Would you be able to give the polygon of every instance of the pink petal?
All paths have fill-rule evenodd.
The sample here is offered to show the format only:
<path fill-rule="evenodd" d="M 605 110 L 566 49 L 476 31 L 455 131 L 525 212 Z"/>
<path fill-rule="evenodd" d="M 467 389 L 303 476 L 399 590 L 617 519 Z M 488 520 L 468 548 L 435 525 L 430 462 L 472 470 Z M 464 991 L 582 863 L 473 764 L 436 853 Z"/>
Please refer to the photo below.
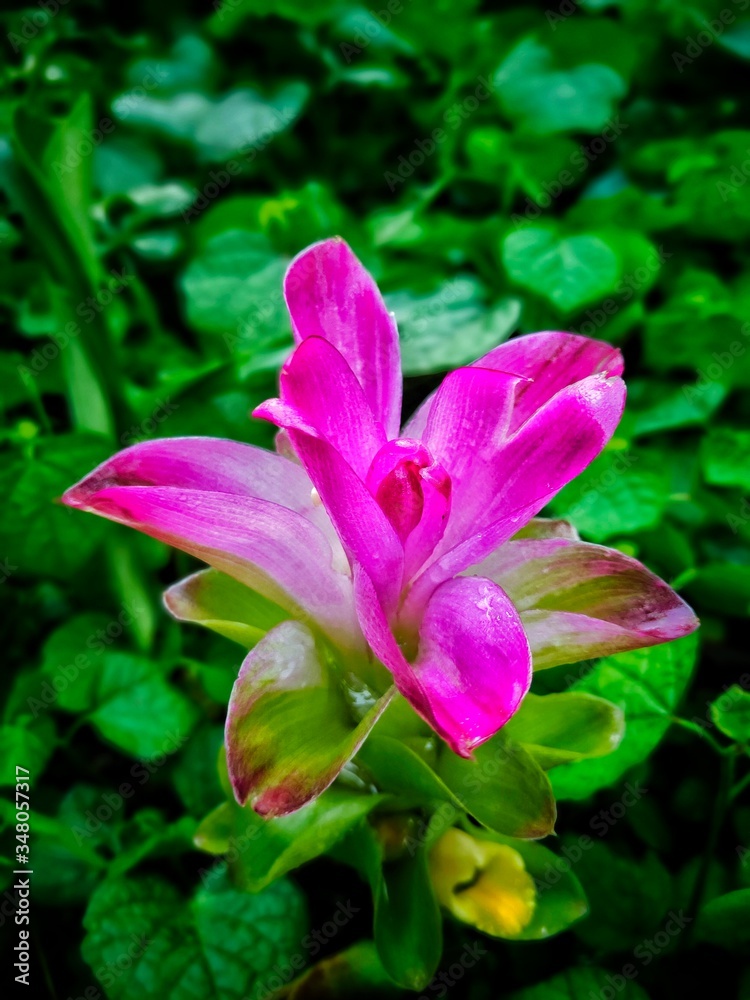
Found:
<path fill-rule="evenodd" d="M 280 401 L 269 400 L 255 411 L 255 415 L 265 417 L 286 428 L 294 447 L 318 492 L 353 566 L 360 565 L 368 575 L 387 614 L 391 615 L 397 607 L 403 578 L 404 562 L 403 546 L 393 527 L 365 484 L 337 450 L 320 436 L 294 407 Z"/>
<path fill-rule="evenodd" d="M 431 706 L 437 729 L 457 753 L 465 756 L 499 730 L 518 708 L 531 683 L 531 656 L 527 639 L 519 617 L 509 597 L 491 580 L 473 577 L 455 579 L 442 584 L 434 593 L 427 605 L 421 627 L 419 652 L 414 669 Z"/>
<path fill-rule="evenodd" d="M 620 350 L 604 342 L 573 334 L 555 331 L 537 333 L 511 340 L 498 346 L 475 363 L 484 367 L 495 368 L 525 377 L 518 385 L 511 423 L 511 432 L 518 428 L 557 393 L 568 386 L 596 374 L 611 376 L 622 375 L 624 365 Z"/>
<path fill-rule="evenodd" d="M 388 437 L 397 437 L 400 422 L 401 382 L 399 347 L 395 320 L 388 312 L 376 284 L 345 242 L 338 237 L 310 246 L 293 260 L 285 278 L 285 296 L 297 342 L 314 335 L 327 340 L 341 352 L 362 386 L 375 418 L 382 423 Z"/>
<path fill-rule="evenodd" d="M 323 510 L 312 502 L 310 480 L 301 467 L 278 454 L 247 444 L 211 437 L 184 437 L 145 441 L 120 451 L 95 469 L 65 493 L 62 501 L 70 506 L 86 506 L 89 496 L 108 486 L 159 486 L 212 491 L 266 500 L 305 515 L 334 540 L 336 536 Z"/>
<path fill-rule="evenodd" d="M 405 544 L 405 556 L 404 579 L 409 581 L 431 555 L 444 533 L 450 513 L 452 500 L 452 483 L 450 477 L 438 463 L 420 470 L 420 482 L 423 499 L 421 518 L 416 526 L 407 537 Z"/>
<path fill-rule="evenodd" d="M 510 541 L 470 571 L 495 580 L 509 593 L 519 611 L 530 638 L 535 669 L 650 646 L 689 634 L 698 627 L 698 621 L 691 609 L 669 586 L 637 561 L 616 550 L 593 544 L 556 539 Z"/>
<path fill-rule="evenodd" d="M 434 459 L 422 442 L 401 438 L 389 442 L 378 452 L 368 472 L 366 483 L 404 545 L 405 553 L 405 579 L 409 580 L 430 555 L 444 532 L 451 504 L 452 485 L 450 476 Z"/>
<path fill-rule="evenodd" d="M 524 335 L 511 339 L 477 360 L 475 366 L 514 374 L 519 377 L 509 431 L 514 432 L 539 408 L 565 387 L 595 374 L 620 375 L 624 369 L 620 351 L 606 343 L 571 333 L 553 331 Z M 433 393 L 416 412 L 408 423 L 404 433 L 414 437 L 421 437 L 435 396 Z"/>
<path fill-rule="evenodd" d="M 243 473 L 225 458 L 235 455 L 229 443 L 195 438 L 138 445 L 113 457 L 65 493 L 62 501 L 132 527 L 197 557 L 255 589 L 296 615 L 313 618 L 338 642 L 348 647 L 361 642 L 353 611 L 350 579 L 334 568 L 335 551 L 321 530 L 304 514 L 269 500 L 228 492 L 238 488 L 247 489 L 253 465 Z M 258 487 L 270 495 L 294 501 L 300 509 L 312 508 L 311 501 L 302 502 L 302 482 L 309 496 L 309 483 L 302 470 L 278 455 L 235 444 L 256 467 Z M 196 462 L 197 453 L 205 460 L 207 451 L 215 456 L 215 470 Z M 282 467 L 289 480 L 275 474 Z"/>
<path fill-rule="evenodd" d="M 342 355 L 331 343 L 316 336 L 309 336 L 296 350 L 281 372 L 280 381 L 281 399 L 291 405 L 318 434 L 336 448 L 360 477 L 364 479 L 374 457 L 387 440 L 381 423 L 375 419 L 362 387 Z"/>
<path fill-rule="evenodd" d="M 435 562 L 425 570 L 413 586 L 404 610 L 406 620 L 416 620 L 435 586 L 481 560 L 526 524 L 568 482 L 581 472 L 601 451 L 615 430 L 624 408 L 625 388 L 621 379 L 596 375 L 565 388 L 532 416 L 483 469 L 483 475 L 474 475 L 472 494 L 466 498 L 456 520 L 451 517 L 444 537 L 436 552 Z"/>
<path fill-rule="evenodd" d="M 475 522 L 477 503 L 483 503 L 482 485 L 488 480 L 488 470 L 496 460 L 506 442 L 517 382 L 515 377 L 504 373 L 476 367 L 457 370 L 447 375 L 434 397 L 423 439 L 436 460 L 447 470 L 452 482 L 452 512 L 444 533 L 445 545 L 450 546 L 465 536 Z"/>
<path fill-rule="evenodd" d="M 417 711 L 457 754 L 465 756 L 496 733 L 518 708 L 531 683 L 531 654 L 520 619 L 508 596 L 493 581 L 472 577 L 447 581 L 435 591 L 426 608 L 420 632 L 418 653 L 414 664 L 408 663 L 389 629 L 370 581 L 361 573 L 354 576 L 361 626 L 371 647 L 393 675 L 397 687 Z"/>

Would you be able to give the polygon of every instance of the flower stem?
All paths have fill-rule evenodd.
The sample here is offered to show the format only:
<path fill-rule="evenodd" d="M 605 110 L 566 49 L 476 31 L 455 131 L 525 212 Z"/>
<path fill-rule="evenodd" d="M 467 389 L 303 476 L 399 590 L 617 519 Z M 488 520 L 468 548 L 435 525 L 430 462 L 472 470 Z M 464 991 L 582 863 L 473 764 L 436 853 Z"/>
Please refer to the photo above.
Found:
<path fill-rule="evenodd" d="M 715 855 L 719 836 L 731 798 L 731 790 L 734 778 L 735 755 L 721 752 L 719 785 L 715 800 L 706 844 L 687 909 L 688 913 L 697 917 L 704 897 L 711 862 Z M 688 940 L 692 936 L 695 926 L 695 919 L 691 925 Z"/>
<path fill-rule="evenodd" d="M 736 752 L 734 745 L 728 746 L 723 746 L 703 727 L 686 719 L 676 716 L 672 716 L 671 721 L 675 724 L 695 733 L 705 740 L 712 748 L 715 752 L 721 756 L 734 756 Z"/>

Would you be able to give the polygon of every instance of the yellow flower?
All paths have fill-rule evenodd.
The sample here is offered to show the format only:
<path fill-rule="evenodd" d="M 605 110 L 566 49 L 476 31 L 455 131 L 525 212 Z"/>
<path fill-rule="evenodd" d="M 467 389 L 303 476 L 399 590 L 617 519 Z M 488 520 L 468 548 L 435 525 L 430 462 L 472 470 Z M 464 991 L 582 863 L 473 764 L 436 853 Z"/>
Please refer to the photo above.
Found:
<path fill-rule="evenodd" d="M 516 937 L 530 922 L 534 912 L 536 897 L 534 881 L 527 871 L 521 855 L 510 846 L 475 838 L 453 827 L 436 842 L 429 859 L 430 873 L 439 902 L 457 918 L 492 936 L 503 937 Z"/>

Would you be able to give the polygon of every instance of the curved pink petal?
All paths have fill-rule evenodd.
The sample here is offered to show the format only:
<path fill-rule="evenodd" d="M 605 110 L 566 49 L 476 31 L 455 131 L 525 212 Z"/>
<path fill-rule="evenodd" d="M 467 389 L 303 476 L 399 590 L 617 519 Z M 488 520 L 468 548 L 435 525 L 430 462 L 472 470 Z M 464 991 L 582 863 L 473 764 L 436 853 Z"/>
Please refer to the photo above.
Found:
<path fill-rule="evenodd" d="M 562 539 L 509 541 L 471 571 L 495 580 L 508 592 L 519 611 L 530 638 L 535 667 L 540 668 L 650 646 L 689 634 L 698 627 L 698 621 L 691 609 L 667 584 L 636 560 L 616 550 L 593 544 Z"/>
<path fill-rule="evenodd" d="M 280 389 L 281 399 L 292 406 L 324 438 L 337 449 L 360 477 L 365 479 L 373 458 L 386 442 L 386 436 L 381 423 L 375 419 L 362 387 L 341 353 L 328 341 L 316 336 L 310 336 L 300 344 L 282 370 L 280 377 Z"/>
<path fill-rule="evenodd" d="M 435 587 L 444 580 L 479 562 L 520 529 L 565 485 L 585 468 L 601 451 L 613 433 L 621 417 L 625 399 L 625 387 L 621 379 L 595 375 L 565 388 L 529 419 L 505 444 L 472 480 L 473 488 L 455 517 L 451 517 L 434 561 L 415 582 L 405 604 L 405 620 L 415 620 Z"/>
<path fill-rule="evenodd" d="M 405 556 L 404 579 L 409 581 L 429 558 L 445 532 L 452 504 L 452 480 L 438 463 L 420 470 L 420 483 L 423 500 L 420 520 L 408 536 L 405 543 Z"/>
<path fill-rule="evenodd" d="M 447 375 L 435 395 L 424 432 L 423 440 L 435 458 L 449 473 L 452 485 L 452 510 L 444 534 L 445 544 L 459 540 L 475 522 L 476 506 L 484 502 L 483 487 L 507 439 L 516 388 L 518 381 L 514 376 L 501 372 L 475 367 L 459 369 Z"/>
<path fill-rule="evenodd" d="M 623 360 L 619 350 L 604 342 L 565 332 L 548 331 L 516 337 L 502 344 L 474 362 L 474 366 L 511 373 L 519 377 L 509 429 L 513 433 L 539 408 L 565 387 L 595 374 L 620 375 L 623 370 Z M 404 433 L 416 437 L 421 436 L 435 398 L 435 393 L 426 400 L 409 421 Z"/>
<path fill-rule="evenodd" d="M 311 495 L 312 484 L 301 466 L 280 455 L 252 445 L 219 438 L 195 436 L 144 441 L 119 452 L 104 462 L 66 492 L 62 501 L 70 506 L 86 506 L 87 499 L 100 489 L 110 486 L 159 486 L 212 491 L 256 498 L 278 504 L 303 515 L 312 521 L 339 547 L 338 540 L 324 511 L 313 503 Z"/>
<path fill-rule="evenodd" d="M 437 729 L 457 753 L 467 756 L 502 727 L 518 708 L 531 683 L 531 652 L 520 618 L 509 597 L 498 585 L 487 579 L 472 577 L 448 581 L 436 589 L 426 607 L 420 631 L 419 653 L 414 665 L 415 672 L 431 706 Z"/>
<path fill-rule="evenodd" d="M 450 476 L 422 443 L 411 439 L 399 438 L 388 442 L 376 455 L 367 474 L 366 484 L 404 545 L 405 557 L 404 578 L 409 580 L 431 554 L 444 532 L 451 505 L 452 485 Z"/>
<path fill-rule="evenodd" d="M 437 460 L 443 464 L 457 485 L 463 483 L 471 473 L 474 465 L 490 461 L 507 439 L 518 378 L 506 373 L 478 367 L 460 368 L 447 375 L 435 395 L 423 437 L 425 443 Z"/>
<path fill-rule="evenodd" d="M 371 584 L 363 574 L 355 574 L 355 589 L 361 626 L 370 645 L 392 674 L 398 688 L 416 710 L 456 753 L 465 756 L 494 735 L 516 711 L 529 688 L 532 674 L 530 649 L 520 618 L 508 596 L 492 581 L 476 577 L 451 580 L 437 588 L 427 605 L 420 630 L 418 655 L 411 665 L 390 631 Z"/>
<path fill-rule="evenodd" d="M 255 415 L 269 419 L 286 429 L 294 447 L 318 492 L 352 564 L 362 566 L 375 586 L 380 601 L 389 617 L 397 607 L 403 578 L 404 562 L 404 548 L 394 529 L 368 488 L 338 451 L 321 436 L 292 405 L 277 400 L 269 400 L 254 411 Z"/>
<path fill-rule="evenodd" d="M 376 419 L 382 423 L 388 437 L 396 437 L 399 431 L 401 400 L 401 378 L 398 336 L 394 317 L 388 312 L 376 284 L 345 242 L 337 237 L 312 245 L 293 260 L 285 277 L 284 291 L 295 337 L 298 342 L 310 336 L 317 336 L 329 341 L 344 357 L 359 381 Z"/>
<path fill-rule="evenodd" d="M 266 500 L 201 489 L 164 486 L 117 485 L 117 480 L 101 478 L 97 470 L 64 494 L 63 502 L 137 529 L 198 558 L 262 593 L 300 619 L 312 619 L 343 647 L 355 647 L 362 644 L 353 609 L 351 579 L 332 566 L 333 552 L 324 534 L 302 514 Z"/>
<path fill-rule="evenodd" d="M 593 375 L 602 374 L 610 377 L 622 375 L 624 367 L 621 352 L 607 343 L 575 334 L 555 331 L 547 331 L 512 339 L 494 349 L 477 361 L 476 365 L 514 373 L 521 378 L 517 386 L 510 431 L 515 431 L 539 409 L 564 388 Z"/>

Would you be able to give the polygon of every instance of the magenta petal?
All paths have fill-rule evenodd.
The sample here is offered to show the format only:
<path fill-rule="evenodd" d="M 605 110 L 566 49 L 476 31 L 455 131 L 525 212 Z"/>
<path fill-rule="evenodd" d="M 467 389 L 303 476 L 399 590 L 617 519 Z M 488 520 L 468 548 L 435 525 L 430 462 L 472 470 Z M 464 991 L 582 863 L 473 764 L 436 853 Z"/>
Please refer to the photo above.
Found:
<path fill-rule="evenodd" d="M 380 601 L 387 614 L 391 615 L 396 609 L 403 579 L 404 559 L 403 546 L 394 529 L 368 488 L 336 449 L 321 437 L 291 405 L 277 400 L 269 400 L 255 411 L 256 415 L 264 416 L 287 429 L 294 447 L 318 492 L 352 564 L 362 566 L 375 586 Z"/>
<path fill-rule="evenodd" d="M 477 522 L 477 511 L 486 505 L 486 497 L 483 488 L 489 481 L 488 473 L 506 441 L 517 381 L 514 376 L 481 368 L 463 368 L 448 374 L 434 397 L 423 439 L 435 458 L 449 473 L 452 485 L 451 515 L 444 533 L 444 547 L 450 547 L 471 532 Z"/>
<path fill-rule="evenodd" d="M 423 503 L 420 521 L 406 539 L 404 579 L 409 581 L 431 555 L 444 533 L 451 509 L 452 487 L 451 479 L 441 466 L 437 464 L 420 470 L 420 482 L 423 499 Z"/>
<path fill-rule="evenodd" d="M 511 431 L 515 430 L 531 417 L 536 410 L 564 388 L 592 375 L 603 374 L 611 377 L 621 375 L 624 367 L 622 356 L 619 350 L 606 343 L 575 334 L 554 331 L 537 333 L 513 339 L 495 348 L 476 362 L 479 366 L 511 372 L 524 378 L 518 383 L 511 422 Z"/>
<path fill-rule="evenodd" d="M 389 442 L 378 452 L 368 472 L 366 483 L 404 545 L 405 553 L 405 579 L 410 579 L 430 555 L 444 532 L 451 504 L 452 483 L 449 476 L 421 442 L 403 438 Z"/>
<path fill-rule="evenodd" d="M 601 373 L 613 376 L 623 374 L 623 361 L 620 352 L 607 343 L 570 333 L 552 331 L 519 336 L 508 341 L 477 360 L 475 366 L 515 374 L 518 378 L 510 427 L 511 432 L 515 431 L 539 408 L 565 387 L 592 375 Z M 426 400 L 410 420 L 404 433 L 417 437 L 421 436 L 434 400 L 435 394 Z"/>
<path fill-rule="evenodd" d="M 156 486 L 210 491 L 266 500 L 302 514 L 322 530 L 331 543 L 335 553 L 340 553 L 340 543 L 327 516 L 320 505 L 315 505 L 311 496 L 312 484 L 301 466 L 278 454 L 251 445 L 218 438 L 196 436 L 145 441 L 118 452 L 65 492 L 62 501 L 69 506 L 86 508 L 90 497 L 107 486 Z"/>
<path fill-rule="evenodd" d="M 495 579 L 510 595 L 519 611 L 529 636 L 536 668 L 545 667 L 650 646 L 689 634 L 697 628 L 698 620 L 688 605 L 664 582 L 637 561 L 616 550 L 583 542 L 550 539 L 510 541 L 471 571 Z"/>
<path fill-rule="evenodd" d="M 319 435 L 337 449 L 362 479 L 366 477 L 371 461 L 387 440 L 381 423 L 376 420 L 360 384 L 341 353 L 330 342 L 317 337 L 308 337 L 296 350 L 282 371 L 280 378 L 281 399 L 293 407 L 309 425 L 315 428 Z"/>
<path fill-rule="evenodd" d="M 451 520 L 436 554 L 436 561 L 424 571 L 412 588 L 405 611 L 407 619 L 414 620 L 436 586 L 444 580 L 479 562 L 521 528 L 565 485 L 585 468 L 600 453 L 618 424 L 625 401 L 625 388 L 621 379 L 598 375 L 586 379 L 564 389 L 531 417 L 524 425 L 497 453 L 494 460 L 484 466 L 483 475 L 474 475 L 472 496 L 465 499 L 460 524 L 470 531 L 457 539 Z"/>
<path fill-rule="evenodd" d="M 423 438 L 434 457 L 444 466 L 454 480 L 454 487 L 464 481 L 471 473 L 473 466 L 491 460 L 507 438 L 516 387 L 519 379 L 506 373 L 478 367 L 457 369 L 447 375 L 434 396 Z"/>
<path fill-rule="evenodd" d="M 531 654 L 520 618 L 506 594 L 493 581 L 477 578 L 461 578 L 446 582 L 436 590 L 426 608 L 420 632 L 419 652 L 413 665 L 408 663 L 390 631 L 371 585 L 363 574 L 355 575 L 355 589 L 361 626 L 370 645 L 393 675 L 397 687 L 417 711 L 457 754 L 466 756 L 497 732 L 518 708 L 531 683 Z"/>
<path fill-rule="evenodd" d="M 531 683 L 531 652 L 521 621 L 510 599 L 499 586 L 487 579 L 472 577 L 448 581 L 437 588 L 427 605 L 420 631 L 420 647 L 414 669 L 431 707 L 436 728 L 456 753 L 466 756 L 498 731 L 518 708 Z"/>
<path fill-rule="evenodd" d="M 200 445 L 218 458 L 212 472 L 194 462 L 200 438 L 140 444 L 115 456 L 67 491 L 62 502 L 92 512 L 137 529 L 191 554 L 253 588 L 296 615 L 313 618 L 337 641 L 349 646 L 361 643 L 354 615 L 350 579 L 333 568 L 334 551 L 323 532 L 304 514 L 263 498 L 233 494 L 230 489 L 247 489 L 256 457 L 257 487 L 274 497 L 287 499 L 319 516 L 325 514 L 301 497 L 310 493 L 310 484 L 302 469 L 279 456 L 243 445 L 234 445 L 249 458 L 245 474 L 224 459 L 231 451 L 230 442 L 202 441 Z M 278 468 L 290 479 L 275 475 Z"/>
<path fill-rule="evenodd" d="M 294 259 L 286 275 L 284 291 L 297 342 L 313 335 L 327 340 L 343 355 L 362 387 L 376 419 L 380 421 L 389 437 L 397 437 L 400 420 L 401 396 L 401 379 L 398 337 L 395 321 L 387 309 L 375 283 L 345 242 L 338 237 L 312 245 Z"/>
<path fill-rule="evenodd" d="M 108 486 L 156 486 L 213 491 L 264 499 L 306 514 L 313 513 L 309 480 L 302 469 L 281 456 L 257 447 L 224 439 L 208 437 L 183 437 L 146 441 L 122 450 L 99 466 L 66 492 L 63 501 L 71 506 L 85 506 L 88 496 Z"/>

